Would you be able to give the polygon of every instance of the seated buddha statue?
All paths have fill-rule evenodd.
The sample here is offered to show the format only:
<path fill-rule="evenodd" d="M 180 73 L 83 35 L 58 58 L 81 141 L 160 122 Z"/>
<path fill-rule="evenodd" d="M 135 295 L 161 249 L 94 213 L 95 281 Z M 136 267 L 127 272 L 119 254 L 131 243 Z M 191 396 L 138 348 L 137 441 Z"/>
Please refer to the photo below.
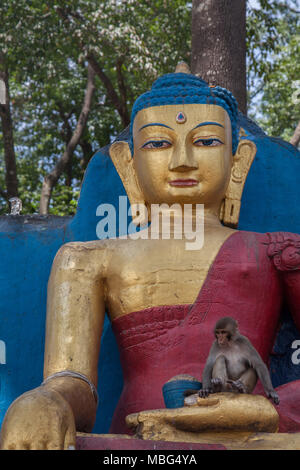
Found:
<path fill-rule="evenodd" d="M 2 449 L 61 449 L 75 445 L 76 431 L 88 432 L 92 430 L 97 408 L 97 366 L 105 311 L 109 316 L 119 347 L 124 379 L 124 387 L 113 417 L 110 431 L 115 434 L 129 433 L 124 419 L 130 414 L 164 407 L 162 386 L 173 377 L 185 373 L 200 379 L 212 341 L 213 326 L 220 317 L 231 316 L 237 320 L 241 331 L 248 337 L 265 362 L 272 351 L 283 301 L 288 303 L 296 325 L 300 330 L 300 235 L 288 233 L 255 233 L 236 230 L 243 187 L 256 151 L 254 142 L 239 136 L 236 101 L 230 92 L 220 87 L 211 87 L 201 79 L 187 73 L 175 73 L 159 77 L 149 91 L 139 97 L 133 107 L 131 119 L 131 142 L 114 142 L 110 148 L 110 156 L 122 180 L 131 204 L 146 207 L 147 218 L 140 236 L 68 243 L 59 250 L 54 260 L 48 286 L 46 338 L 44 365 L 44 381 L 41 386 L 22 395 L 8 409 L 2 428 Z M 197 205 L 203 204 L 203 245 L 196 250 L 187 249 L 185 233 L 178 237 L 173 223 L 168 240 L 164 238 L 161 228 L 151 234 L 151 206 L 163 203 L 165 213 L 175 204 L 180 207 L 189 204 L 192 208 L 191 218 L 197 223 Z M 300 411 L 294 405 L 300 400 L 300 380 L 280 386 L 278 411 L 280 418 L 280 431 L 300 431 Z M 258 385 L 254 393 L 263 393 Z M 176 221 L 176 210 L 172 220 Z"/>

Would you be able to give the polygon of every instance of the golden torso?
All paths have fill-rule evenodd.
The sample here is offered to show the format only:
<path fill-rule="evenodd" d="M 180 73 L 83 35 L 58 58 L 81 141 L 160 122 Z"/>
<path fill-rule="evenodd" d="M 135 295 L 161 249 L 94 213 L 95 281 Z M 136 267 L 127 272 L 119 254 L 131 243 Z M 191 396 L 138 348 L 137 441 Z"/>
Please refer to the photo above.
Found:
<path fill-rule="evenodd" d="M 205 234 L 203 247 L 199 250 L 186 250 L 186 240 L 142 240 L 120 239 L 95 242 L 77 243 L 71 244 L 75 247 L 88 247 L 91 254 L 86 261 L 91 269 L 98 271 L 103 281 L 104 301 L 109 315 L 112 320 L 122 315 L 152 307 L 164 305 L 189 304 L 194 302 L 206 278 L 210 267 L 224 242 L 234 231 L 220 225 L 219 229 L 209 230 Z M 73 274 L 78 276 L 78 272 Z"/>

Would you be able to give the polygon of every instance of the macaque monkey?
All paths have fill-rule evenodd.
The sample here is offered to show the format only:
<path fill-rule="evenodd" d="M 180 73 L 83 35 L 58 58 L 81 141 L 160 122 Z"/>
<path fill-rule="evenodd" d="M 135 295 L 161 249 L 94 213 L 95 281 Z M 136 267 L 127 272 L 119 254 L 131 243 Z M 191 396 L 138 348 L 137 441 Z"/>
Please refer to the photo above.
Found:
<path fill-rule="evenodd" d="M 214 329 L 214 333 L 216 338 L 212 345 L 203 373 L 202 380 L 202 389 L 198 392 L 200 397 L 205 398 L 211 393 L 224 392 L 252 393 L 256 385 L 258 377 L 260 379 L 264 388 L 267 397 L 272 399 L 275 404 L 279 404 L 279 397 L 272 385 L 269 371 L 256 350 L 248 339 L 239 333 L 237 321 L 230 317 L 224 317 L 217 321 Z M 190 390 L 185 393 L 185 396 L 190 395 L 192 391 Z"/>

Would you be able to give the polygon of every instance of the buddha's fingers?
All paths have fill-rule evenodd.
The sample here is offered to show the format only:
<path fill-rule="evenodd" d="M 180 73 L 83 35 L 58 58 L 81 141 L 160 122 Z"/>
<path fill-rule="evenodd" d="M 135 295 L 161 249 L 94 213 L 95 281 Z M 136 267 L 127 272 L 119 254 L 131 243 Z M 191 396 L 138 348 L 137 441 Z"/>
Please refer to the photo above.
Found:
<path fill-rule="evenodd" d="M 33 442 L 28 448 L 27 446 L 27 450 L 47 450 L 48 446 L 47 445 L 47 441 L 43 441 Z"/>
<path fill-rule="evenodd" d="M 64 450 L 64 436 L 62 435 L 56 435 L 56 436 L 48 441 L 46 449 L 49 450 Z"/>
<path fill-rule="evenodd" d="M 30 450 L 31 448 L 30 443 L 26 441 L 22 441 L 18 442 L 14 441 L 15 442 L 5 441 L 2 443 L 1 450 Z"/>
<path fill-rule="evenodd" d="M 67 430 L 65 437 L 64 444 L 64 450 L 75 450 L 76 448 L 76 431 L 75 427 L 72 422 Z"/>
<path fill-rule="evenodd" d="M 74 423 L 71 422 L 68 427 L 65 433 L 60 431 L 56 432 L 55 434 L 53 433 L 51 437 L 48 440 L 47 444 L 44 448 L 48 450 L 75 450 L 76 446 L 76 431 Z"/>

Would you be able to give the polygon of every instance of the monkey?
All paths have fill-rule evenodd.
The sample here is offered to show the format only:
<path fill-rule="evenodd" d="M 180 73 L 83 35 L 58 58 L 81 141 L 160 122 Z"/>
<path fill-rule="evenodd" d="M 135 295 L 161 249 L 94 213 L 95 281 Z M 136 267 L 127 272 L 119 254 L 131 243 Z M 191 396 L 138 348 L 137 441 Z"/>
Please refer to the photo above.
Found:
<path fill-rule="evenodd" d="M 202 379 L 202 387 L 199 391 L 193 390 L 187 390 L 183 396 L 187 396 L 193 393 L 198 393 L 200 397 L 205 398 L 211 393 L 225 392 L 248 393 L 252 393 L 259 378 L 264 388 L 266 394 L 277 406 L 279 403 L 279 397 L 272 385 L 269 372 L 261 357 L 247 337 L 240 334 L 236 320 L 231 317 L 225 317 L 218 320 L 215 325 L 214 330 L 215 340 L 212 345 L 204 368 Z"/>

